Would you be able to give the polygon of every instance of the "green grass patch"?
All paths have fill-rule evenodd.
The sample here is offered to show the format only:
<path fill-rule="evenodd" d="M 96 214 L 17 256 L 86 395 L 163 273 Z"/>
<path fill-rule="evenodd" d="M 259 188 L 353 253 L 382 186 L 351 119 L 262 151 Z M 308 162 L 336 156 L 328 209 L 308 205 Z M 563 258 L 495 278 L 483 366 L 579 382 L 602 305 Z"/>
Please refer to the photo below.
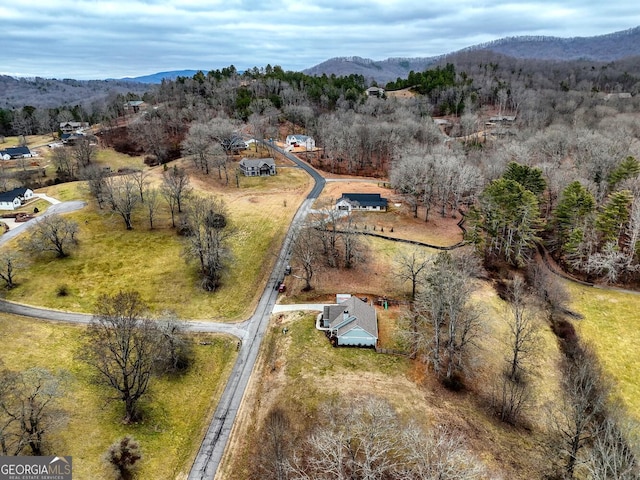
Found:
<path fill-rule="evenodd" d="M 74 478 L 102 480 L 111 479 L 101 458 L 111 443 L 125 435 L 133 435 L 140 442 L 144 457 L 137 478 L 150 480 L 186 477 L 205 429 L 220 396 L 236 355 L 235 340 L 220 336 L 199 334 L 188 337 L 194 343 L 195 363 L 185 375 L 153 379 L 148 396 L 143 403 L 144 419 L 136 425 L 122 425 L 123 407 L 118 401 L 107 401 L 113 392 L 92 382 L 93 373 L 87 365 L 77 360 L 76 355 L 85 328 L 1 314 L 0 319 L 0 331 L 6 341 L 0 356 L 6 368 L 20 370 L 35 366 L 45 367 L 53 371 L 66 370 L 72 374 L 69 389 L 61 405 L 68 415 L 68 421 L 60 432 L 52 433 L 47 439 L 50 453 L 74 456 Z"/>
<path fill-rule="evenodd" d="M 615 395 L 622 399 L 632 415 L 640 421 L 640 381 L 638 377 L 640 370 L 640 357 L 637 352 L 640 344 L 640 316 L 638 312 L 638 304 L 640 297 L 636 294 L 610 290 L 605 290 L 568 283 L 568 287 L 572 296 L 572 309 L 584 315 L 584 319 L 574 322 L 582 338 L 594 345 L 605 370 L 616 382 Z"/>
<path fill-rule="evenodd" d="M 174 310 L 180 318 L 204 319 L 209 318 L 237 320 L 248 316 L 258 298 L 274 263 L 287 227 L 301 198 L 301 190 L 307 180 L 301 171 L 291 171 L 281 176 L 269 177 L 270 183 L 230 190 L 223 197 L 228 207 L 230 220 L 236 231 L 231 241 L 232 258 L 221 289 L 212 293 L 201 290 L 196 264 L 186 262 L 184 255 L 184 240 L 172 229 L 168 210 L 164 204 L 153 230 L 149 229 L 144 213 L 140 211 L 134 216 L 134 230 L 127 231 L 121 218 L 105 209 L 101 210 L 90 200 L 83 181 L 49 187 L 45 193 L 61 200 L 82 199 L 89 201 L 88 207 L 67 216 L 79 224 L 78 246 L 67 258 L 59 259 L 49 256 L 34 258 L 29 266 L 16 275 L 18 287 L 6 293 L 7 300 L 71 311 L 92 312 L 97 298 L 102 294 L 114 294 L 121 290 L 137 290 L 153 311 Z M 20 248 L 20 237 L 4 248 Z M 66 287 L 67 295 L 58 295 L 61 286 Z"/>

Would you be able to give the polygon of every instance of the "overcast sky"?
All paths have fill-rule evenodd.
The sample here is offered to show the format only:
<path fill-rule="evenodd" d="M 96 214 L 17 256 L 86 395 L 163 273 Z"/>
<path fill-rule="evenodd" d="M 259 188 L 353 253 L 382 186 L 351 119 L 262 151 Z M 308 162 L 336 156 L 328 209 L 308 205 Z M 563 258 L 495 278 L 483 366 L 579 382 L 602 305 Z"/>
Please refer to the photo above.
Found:
<path fill-rule="evenodd" d="M 428 57 L 448 53 L 472 45 L 508 36 L 547 35 L 563 37 L 601 35 L 640 26 L 640 8 L 637 0 L 570 0 L 546 1 L 468 0 L 443 1 L 425 0 L 113 0 L 0 0 L 0 73 L 11 75 L 85 79 L 118 78 L 180 69 L 215 69 L 234 64 L 240 71 L 254 66 L 279 65 L 286 70 L 303 70 L 335 56 L 357 56 L 379 60 L 391 57 Z"/>

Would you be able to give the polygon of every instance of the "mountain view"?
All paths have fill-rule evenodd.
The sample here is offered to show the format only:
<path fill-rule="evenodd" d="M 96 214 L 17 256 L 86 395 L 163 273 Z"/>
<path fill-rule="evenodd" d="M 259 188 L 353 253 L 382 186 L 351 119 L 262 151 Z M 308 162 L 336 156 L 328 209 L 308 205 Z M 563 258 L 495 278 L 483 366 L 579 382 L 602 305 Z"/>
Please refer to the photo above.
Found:
<path fill-rule="evenodd" d="M 80 480 L 639 480 L 640 472 L 640 41 L 638 28 L 590 38 L 518 37 L 457 49 L 487 32 L 459 29 L 481 18 L 513 19 L 540 4 L 504 1 L 453 22 L 458 9 L 417 2 L 361 2 L 338 20 L 329 1 L 307 14 L 304 30 L 286 31 L 284 11 L 299 13 L 299 2 L 272 13 L 240 12 L 235 1 L 210 7 L 200 2 L 133 2 L 123 11 L 106 9 L 85 1 L 72 5 L 67 43 L 91 49 L 22 59 L 23 38 L 16 36 L 10 71 L 74 71 L 88 79 L 96 70 L 124 76 L 123 66 L 166 71 L 134 78 L 93 80 L 0 77 L 0 338 L 0 468 L 41 457 Z M 368 52 L 379 52 L 383 40 L 390 55 L 414 47 L 415 29 L 443 21 L 436 8 L 448 19 L 440 40 L 458 50 L 434 58 L 333 58 L 304 71 L 284 69 L 265 54 L 295 44 L 312 64 L 321 56 L 303 50 L 315 14 L 328 18 L 313 35 L 348 24 L 351 46 L 367 37 Z M 177 59 L 199 66 L 225 51 L 265 66 L 171 71 Z M 322 43 L 321 55 L 340 55 L 344 43 L 334 40 L 336 49 Z M 69 59 L 88 51 L 101 53 L 71 68 Z M 28 36 L 45 51 L 44 33 L 34 28 Z M 555 13 L 554 21 L 564 27 L 574 8 Z M 106 24 L 100 35 L 70 28 Z M 261 27 L 280 34 L 262 41 Z M 111 46 L 130 28 L 122 49 Z M 226 20 L 211 27 L 224 8 Z M 78 23 L 76 8 L 88 16 Z"/>

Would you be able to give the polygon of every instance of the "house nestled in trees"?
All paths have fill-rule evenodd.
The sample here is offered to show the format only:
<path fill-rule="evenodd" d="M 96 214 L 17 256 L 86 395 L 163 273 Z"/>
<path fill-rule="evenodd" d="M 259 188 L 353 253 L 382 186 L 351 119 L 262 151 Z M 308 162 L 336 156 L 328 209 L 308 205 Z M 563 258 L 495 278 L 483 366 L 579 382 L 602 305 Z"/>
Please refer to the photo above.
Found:
<path fill-rule="evenodd" d="M 307 150 L 311 150 L 315 149 L 315 140 L 311 137 L 306 135 L 302 135 L 298 134 L 299 135 L 288 135 L 285 141 L 286 145 L 292 147 L 302 147 Z"/>
<path fill-rule="evenodd" d="M 376 347 L 378 336 L 377 316 L 375 308 L 357 297 L 353 296 L 348 299 L 336 305 L 325 306 L 318 323 L 319 329 L 324 330 L 334 346 Z"/>
<path fill-rule="evenodd" d="M 273 158 L 263 158 L 255 159 L 243 158 L 239 163 L 239 167 L 245 176 L 265 176 L 276 175 L 276 166 Z"/>
<path fill-rule="evenodd" d="M 339 210 L 345 210 L 349 211 L 353 210 L 366 211 L 387 211 L 388 201 L 379 194 L 348 193 L 344 193 L 340 199 L 336 203 L 336 208 Z"/>

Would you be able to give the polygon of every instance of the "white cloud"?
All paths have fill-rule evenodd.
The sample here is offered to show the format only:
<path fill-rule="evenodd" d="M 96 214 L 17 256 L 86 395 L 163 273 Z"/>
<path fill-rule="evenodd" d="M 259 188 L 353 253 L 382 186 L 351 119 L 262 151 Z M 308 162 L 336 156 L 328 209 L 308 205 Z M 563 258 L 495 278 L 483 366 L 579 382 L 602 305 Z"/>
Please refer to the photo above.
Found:
<path fill-rule="evenodd" d="M 635 2 L 628 0 L 605 3 L 593 0 L 492 1 L 458 0 L 455 6 L 407 0 L 101 0 L 14 0 L 10 5 L 0 6 L 0 16 L 3 20 L 1 69 L 8 73 L 25 73 L 29 75 L 84 78 L 129 76 L 182 68 L 219 68 L 233 63 L 238 69 L 277 64 L 286 69 L 301 70 L 335 56 L 360 56 L 380 60 L 391 56 L 422 57 L 446 53 L 475 44 L 507 36 L 530 35 L 589 36 L 608 33 L 640 25 L 640 13 Z"/>

